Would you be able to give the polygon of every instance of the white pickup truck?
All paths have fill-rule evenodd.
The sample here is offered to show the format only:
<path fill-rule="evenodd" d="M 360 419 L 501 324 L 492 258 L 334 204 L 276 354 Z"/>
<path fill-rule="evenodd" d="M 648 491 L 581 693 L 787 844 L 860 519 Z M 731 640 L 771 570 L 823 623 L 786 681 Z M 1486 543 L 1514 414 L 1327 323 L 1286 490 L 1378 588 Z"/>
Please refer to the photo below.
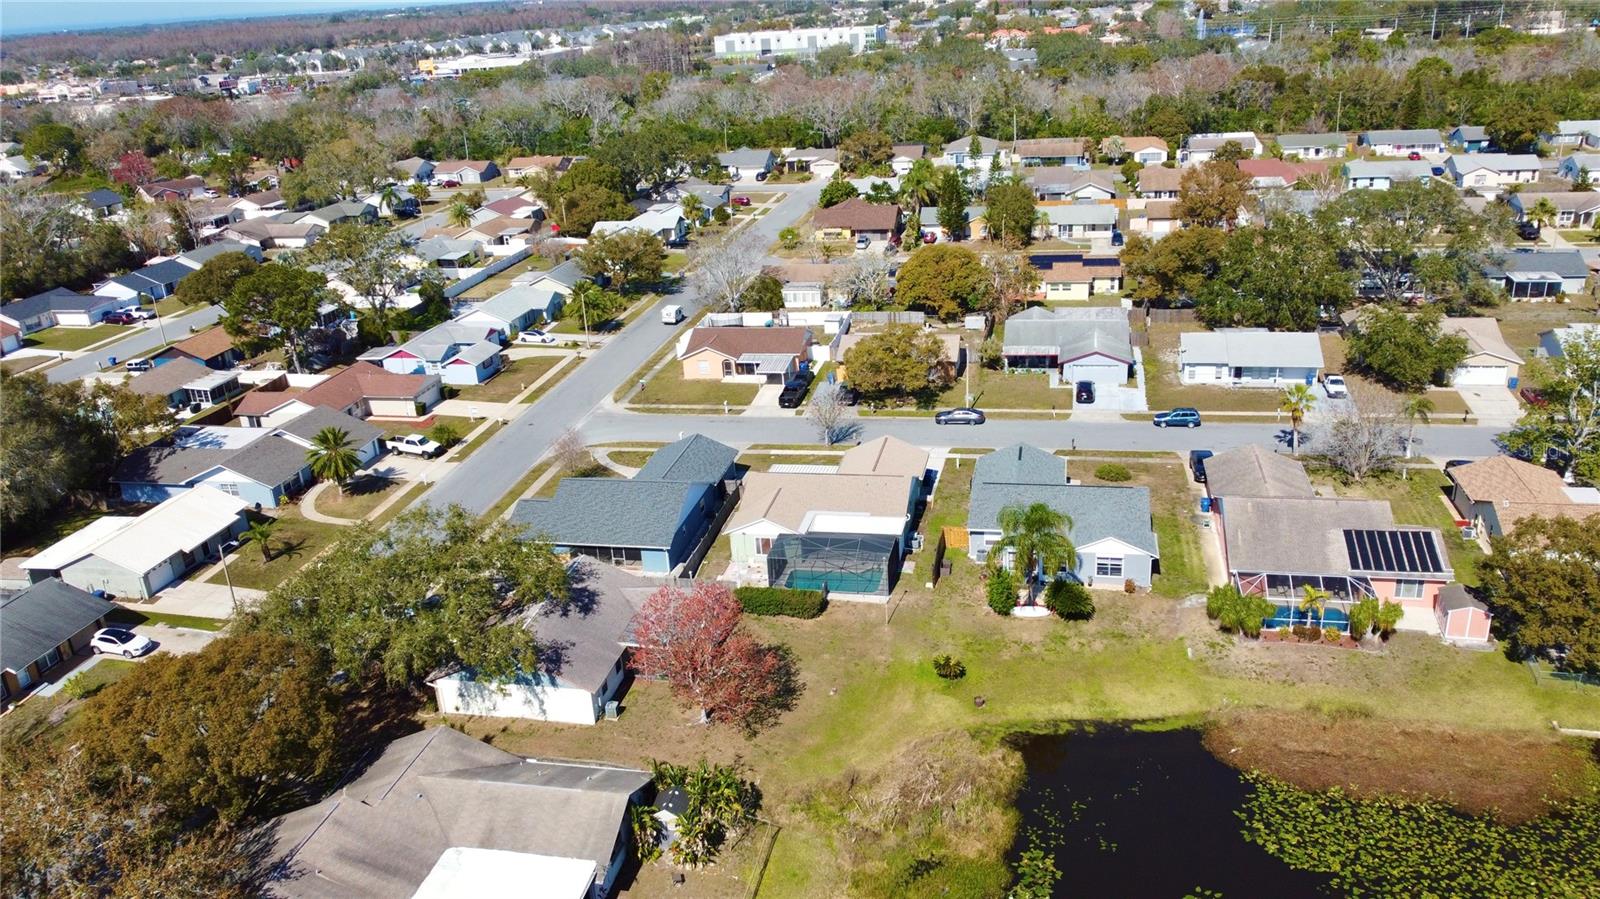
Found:
<path fill-rule="evenodd" d="M 421 434 L 411 434 L 387 440 L 386 445 L 389 450 L 396 452 L 417 455 L 427 458 L 432 458 L 443 452 L 443 447 L 434 441 Z"/>

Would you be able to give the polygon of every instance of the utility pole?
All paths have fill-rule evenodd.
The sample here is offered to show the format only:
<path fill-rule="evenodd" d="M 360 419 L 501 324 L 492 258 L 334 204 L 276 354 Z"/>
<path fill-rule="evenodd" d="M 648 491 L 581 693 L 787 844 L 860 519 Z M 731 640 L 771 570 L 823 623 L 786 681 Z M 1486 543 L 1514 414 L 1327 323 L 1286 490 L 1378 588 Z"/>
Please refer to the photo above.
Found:
<path fill-rule="evenodd" d="M 1434 6 L 1432 14 L 1432 19 L 1430 27 L 1430 40 L 1437 41 L 1437 23 L 1438 7 Z"/>
<path fill-rule="evenodd" d="M 1472 14 L 1469 11 L 1466 16 L 1464 27 L 1463 36 L 1465 38 L 1470 38 L 1471 34 L 1470 30 Z"/>
<path fill-rule="evenodd" d="M 1504 14 L 1505 8 L 1503 3 L 1499 9 L 1497 24 L 1497 28 L 1503 27 L 1504 19 Z"/>

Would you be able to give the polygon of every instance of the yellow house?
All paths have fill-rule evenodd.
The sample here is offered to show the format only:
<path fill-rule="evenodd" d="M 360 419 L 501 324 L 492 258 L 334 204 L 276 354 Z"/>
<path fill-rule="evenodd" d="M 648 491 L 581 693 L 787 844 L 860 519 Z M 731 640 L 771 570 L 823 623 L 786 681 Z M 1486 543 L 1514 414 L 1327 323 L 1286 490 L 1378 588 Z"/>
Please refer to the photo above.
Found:
<path fill-rule="evenodd" d="M 1041 280 L 1046 301 L 1085 301 L 1097 294 L 1120 293 L 1123 288 L 1123 276 L 1121 263 L 1115 257 L 1089 257 L 1080 261 L 1056 262 Z"/>
<path fill-rule="evenodd" d="M 801 327 L 698 327 L 691 331 L 678 356 L 684 380 L 713 380 L 754 383 L 784 383 L 798 374 L 802 363 L 808 361 L 808 348 L 811 342 L 811 330 Z"/>

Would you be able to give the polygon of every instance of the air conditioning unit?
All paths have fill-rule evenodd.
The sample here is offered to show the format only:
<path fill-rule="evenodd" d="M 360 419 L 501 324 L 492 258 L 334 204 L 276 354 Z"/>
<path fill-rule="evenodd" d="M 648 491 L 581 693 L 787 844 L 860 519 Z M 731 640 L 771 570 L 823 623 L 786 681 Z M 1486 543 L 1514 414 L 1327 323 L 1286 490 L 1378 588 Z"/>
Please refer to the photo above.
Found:
<path fill-rule="evenodd" d="M 1469 525 L 1460 527 L 1460 533 L 1463 539 L 1470 540 L 1477 540 L 1477 531 L 1476 527 Z"/>
<path fill-rule="evenodd" d="M 913 553 L 921 550 L 923 546 L 923 535 L 920 533 L 913 533 L 911 547 Z"/>

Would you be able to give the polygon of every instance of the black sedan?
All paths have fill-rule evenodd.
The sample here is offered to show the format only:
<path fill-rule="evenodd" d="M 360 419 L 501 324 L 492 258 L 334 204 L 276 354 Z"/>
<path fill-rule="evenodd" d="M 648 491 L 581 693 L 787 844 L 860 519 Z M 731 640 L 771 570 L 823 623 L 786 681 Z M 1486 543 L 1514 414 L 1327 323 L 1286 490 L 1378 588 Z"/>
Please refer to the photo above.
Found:
<path fill-rule="evenodd" d="M 981 425 L 987 420 L 984 413 L 978 409 L 967 407 L 963 407 L 939 412 L 933 417 L 937 425 Z"/>

